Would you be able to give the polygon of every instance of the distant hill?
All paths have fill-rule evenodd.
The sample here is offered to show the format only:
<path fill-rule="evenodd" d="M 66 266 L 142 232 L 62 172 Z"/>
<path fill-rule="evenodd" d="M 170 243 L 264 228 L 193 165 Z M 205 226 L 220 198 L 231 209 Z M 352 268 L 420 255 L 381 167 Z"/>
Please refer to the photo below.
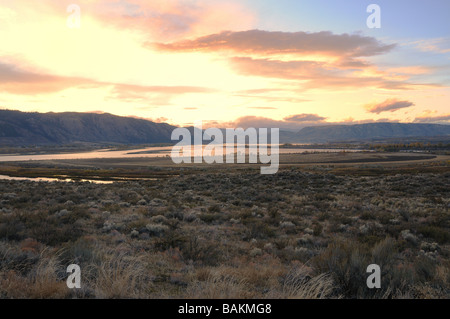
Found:
<path fill-rule="evenodd" d="M 75 143 L 134 144 L 171 143 L 171 133 L 177 127 L 164 123 L 156 123 L 148 120 L 116 116 L 111 114 L 77 113 L 70 112 L 64 113 L 31 113 L 7 110 L 0 110 L 0 145 L 7 146 L 52 145 L 59 145 Z M 335 125 L 306 127 L 297 132 L 280 130 L 280 143 L 313 143 L 371 141 L 383 139 L 402 138 L 420 138 L 442 136 L 450 136 L 450 125 L 428 124 L 373 123 L 372 123 L 355 125 Z M 193 142 L 194 128 L 189 126 Z M 205 140 L 205 145 L 210 142 Z"/>
<path fill-rule="evenodd" d="M 0 145 L 39 145 L 66 144 L 78 142 L 93 143 L 143 144 L 144 143 L 162 143 L 171 142 L 171 133 L 175 127 L 164 123 L 155 123 L 147 120 L 116 116 L 109 114 L 79 113 L 29 113 L 17 111 L 4 110 L 0 110 Z"/>
<path fill-rule="evenodd" d="M 413 123 L 409 124 L 397 123 L 367 123 L 369 124 L 345 125 L 332 125 L 324 126 L 306 127 L 295 133 L 286 132 L 282 134 L 280 139 L 290 143 L 316 143 L 339 142 L 366 141 L 395 138 L 424 137 L 445 136 L 450 135 L 450 125 L 430 124 L 417 124 Z"/>

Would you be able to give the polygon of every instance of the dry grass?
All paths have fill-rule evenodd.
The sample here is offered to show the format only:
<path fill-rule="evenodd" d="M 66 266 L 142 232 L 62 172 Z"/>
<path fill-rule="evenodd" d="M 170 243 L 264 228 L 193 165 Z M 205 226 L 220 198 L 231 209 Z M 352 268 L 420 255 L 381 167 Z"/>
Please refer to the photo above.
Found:
<path fill-rule="evenodd" d="M 342 176 L 334 174 L 335 167 L 313 167 L 307 171 L 296 169 L 283 169 L 275 176 L 263 176 L 256 172 L 243 170 L 230 172 L 200 171 L 171 179 L 98 185 L 86 183 L 41 183 L 0 181 L 0 298 L 303 298 L 448 298 L 450 283 L 450 214 L 449 172 L 394 174 L 394 167 L 386 175 L 383 168 L 375 168 L 370 175 L 363 172 Z M 371 290 L 366 287 L 366 267 L 374 262 L 382 268 L 382 289 Z M 81 265 L 82 289 L 71 290 L 66 287 L 67 266 L 73 263 Z"/>
<path fill-rule="evenodd" d="M 149 272 L 145 266 L 146 264 L 141 256 L 128 256 L 122 253 L 116 254 L 107 254 L 100 264 L 92 267 L 92 271 L 96 274 L 95 278 L 87 283 L 90 288 L 94 291 L 96 297 L 104 299 L 123 298 L 144 298 L 148 293 L 152 287 L 152 283 L 150 279 Z"/>
<path fill-rule="evenodd" d="M 305 267 L 296 267 L 288 272 L 282 286 L 281 292 L 275 292 L 273 296 L 282 299 L 321 299 L 328 298 L 333 295 L 334 285 L 331 275 L 325 273 L 310 278 L 311 270 Z"/>
<path fill-rule="evenodd" d="M 70 293 L 67 288 L 66 283 L 62 278 L 58 277 L 58 273 L 60 273 L 61 267 L 56 256 L 49 255 L 45 250 L 41 254 L 38 262 L 25 278 L 13 270 L 6 271 L 1 273 L 0 282 L 0 295 L 6 298 L 46 299 L 49 298 L 66 298 Z"/>
<path fill-rule="evenodd" d="M 192 282 L 188 287 L 185 296 L 187 298 L 212 299 L 238 299 L 251 298 L 252 294 L 249 290 L 248 282 L 244 279 L 240 279 L 230 275 L 224 274 L 222 269 L 218 268 L 210 271 L 205 281 Z"/>

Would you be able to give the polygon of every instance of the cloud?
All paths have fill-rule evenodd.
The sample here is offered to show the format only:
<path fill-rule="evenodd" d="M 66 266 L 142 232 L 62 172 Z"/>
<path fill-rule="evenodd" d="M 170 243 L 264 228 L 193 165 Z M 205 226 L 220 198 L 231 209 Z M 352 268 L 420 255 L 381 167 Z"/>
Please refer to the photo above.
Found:
<path fill-rule="evenodd" d="M 296 97 L 290 96 L 286 96 L 282 97 L 276 96 L 255 95 L 253 95 L 235 94 L 234 96 L 246 98 L 258 99 L 263 100 L 267 102 L 283 102 L 298 103 L 309 102 L 313 100 L 304 99 Z"/>
<path fill-rule="evenodd" d="M 120 84 L 114 84 L 114 89 L 121 92 L 147 93 L 156 93 L 177 94 L 200 93 L 209 93 L 214 92 L 217 90 L 203 87 L 189 86 L 148 86 L 142 85 Z M 112 84 L 111 82 L 107 84 Z"/>
<path fill-rule="evenodd" d="M 441 38 L 429 39 L 413 42 L 413 44 L 415 44 L 418 49 L 424 52 L 431 52 L 441 54 L 446 54 L 450 53 L 450 37 L 446 37 L 448 38 Z"/>
<path fill-rule="evenodd" d="M 324 63 L 311 61 L 285 61 L 265 59 L 255 59 L 248 57 L 235 57 L 230 59 L 230 62 L 233 68 L 239 73 L 245 75 L 255 75 L 264 77 L 268 77 L 286 79 L 298 79 L 298 80 L 315 78 L 325 74 Z"/>
<path fill-rule="evenodd" d="M 0 92 L 5 92 L 18 95 L 34 95 L 54 93 L 62 91 L 71 88 L 78 88 L 82 89 L 93 88 L 103 88 L 110 89 L 110 94 L 107 98 L 120 100 L 126 102 L 131 102 L 144 101 L 151 102 L 156 105 L 165 105 L 170 104 L 170 100 L 174 97 L 186 94 L 213 93 L 217 90 L 204 87 L 188 86 L 151 86 L 103 82 L 85 78 L 57 76 L 26 70 L 14 64 L 0 62 Z"/>
<path fill-rule="evenodd" d="M 267 110 L 274 110 L 278 108 L 273 107 L 247 107 L 251 109 Z"/>
<path fill-rule="evenodd" d="M 313 100 L 311 100 L 302 98 L 298 96 L 298 90 L 275 88 L 271 89 L 257 89 L 241 90 L 234 93 L 233 96 L 246 98 L 257 99 L 270 103 L 275 102 L 283 102 L 298 103 L 309 102 Z M 276 95 L 280 93 L 283 94 Z"/>
<path fill-rule="evenodd" d="M 375 70 L 367 74 L 350 69 L 340 67 L 340 64 L 335 64 L 318 61 L 286 61 L 267 59 L 255 59 L 248 57 L 235 57 L 229 59 L 231 66 L 237 73 L 248 76 L 256 76 L 274 78 L 297 81 L 304 90 L 311 89 L 340 88 L 338 89 L 351 88 L 365 88 L 372 87 L 393 90 L 401 90 L 412 89 L 420 85 L 429 86 L 433 86 L 436 84 L 422 84 L 410 83 L 406 81 L 400 81 L 393 78 L 385 77 L 383 73 Z"/>
<path fill-rule="evenodd" d="M 433 70 L 434 69 L 430 67 L 418 66 L 403 66 L 405 67 L 400 67 L 388 68 L 387 72 L 400 74 L 413 75 L 417 75 L 430 74 Z"/>
<path fill-rule="evenodd" d="M 292 127 L 292 123 L 289 123 L 285 121 L 281 121 L 275 120 L 269 118 L 257 116 L 243 116 L 230 123 L 228 123 L 228 127 L 236 128 L 241 127 L 245 129 L 250 127 L 261 128 L 281 128 L 288 129 Z"/>
<path fill-rule="evenodd" d="M 383 112 L 388 112 L 386 111 L 394 112 L 398 110 L 403 108 L 407 108 L 415 105 L 415 104 L 409 101 L 402 101 L 395 99 L 388 99 L 382 103 L 368 104 L 365 107 L 369 112 L 379 114 Z"/>
<path fill-rule="evenodd" d="M 224 53 L 234 71 L 242 75 L 263 77 L 297 81 L 303 90 L 316 89 L 339 89 L 374 88 L 392 90 L 411 90 L 440 86 L 432 83 L 418 83 L 408 82 L 410 75 L 423 74 L 428 70 L 415 68 L 381 71 L 375 65 L 363 59 L 369 57 L 388 53 L 395 48 L 397 44 L 385 44 L 372 37 L 365 36 L 358 34 L 335 34 L 328 31 L 308 33 L 304 32 L 281 32 L 256 30 L 246 31 L 226 31 L 192 39 L 163 43 L 159 42 L 147 43 L 146 47 L 167 52 L 203 52 L 207 53 L 218 52 Z"/>
<path fill-rule="evenodd" d="M 447 113 L 449 114 L 431 116 L 429 115 L 422 115 L 415 118 L 413 122 L 418 123 L 438 123 L 449 124 L 450 122 L 450 113 Z"/>
<path fill-rule="evenodd" d="M 260 128 L 278 128 L 283 129 L 294 130 L 299 129 L 305 126 L 310 126 L 328 123 L 324 121 L 326 118 L 316 114 L 299 114 L 284 118 L 283 120 L 276 120 L 265 117 L 257 116 L 244 116 L 239 118 L 234 121 L 224 123 L 220 123 L 226 127 L 231 127 L 235 128 L 238 127 L 247 128 L 251 127 Z"/>
<path fill-rule="evenodd" d="M 395 46 L 394 44 L 386 45 L 373 38 L 359 35 L 339 34 L 334 34 L 328 31 L 311 33 L 303 32 L 279 32 L 256 30 L 234 32 L 226 31 L 197 38 L 193 40 L 186 40 L 170 43 L 149 43 L 149 45 L 163 51 L 234 51 L 239 53 L 268 55 L 273 54 L 323 54 L 323 55 L 355 57 L 372 56 L 382 54 L 392 50 Z"/>
<path fill-rule="evenodd" d="M 424 69 L 411 69 L 396 70 L 404 72 L 387 72 L 378 70 L 376 66 L 363 59 L 365 58 L 387 53 L 395 48 L 396 44 L 385 44 L 372 37 L 364 36 L 357 34 L 334 34 L 328 31 L 311 33 L 303 32 L 280 32 L 256 30 L 234 32 L 228 31 L 191 39 L 166 43 L 148 43 L 146 47 L 168 52 L 225 52 L 231 67 L 236 73 L 243 75 L 273 78 L 297 81 L 304 90 L 313 89 L 337 89 L 374 88 L 393 90 L 410 90 L 438 86 L 432 83 L 426 84 L 408 82 L 409 76 L 424 72 Z"/>
<path fill-rule="evenodd" d="M 224 30 L 237 30 L 252 27 L 256 20 L 253 12 L 237 0 L 223 1 L 171 0 L 125 0 L 121 1 L 99 0 L 79 0 L 75 2 L 80 6 L 82 13 L 93 17 L 108 27 L 112 26 L 121 30 L 128 30 L 137 31 L 149 38 L 159 41 L 175 40 L 186 37 L 199 36 Z M 59 12 L 65 12 L 68 3 L 61 3 L 51 0 L 40 0 L 55 8 Z"/>
<path fill-rule="evenodd" d="M 172 98 L 181 95 L 199 93 L 211 93 L 216 92 L 216 90 L 204 87 L 184 86 L 148 86 L 140 85 L 118 84 L 106 83 L 106 85 L 112 85 L 112 92 L 110 98 L 117 99 L 124 101 L 133 102 L 146 101 L 156 105 L 169 105 Z"/>
<path fill-rule="evenodd" d="M 327 118 L 314 114 L 296 114 L 298 115 L 294 115 L 287 117 L 285 117 L 284 120 L 288 122 L 321 122 L 325 120 Z"/>
<path fill-rule="evenodd" d="M 284 118 L 283 120 L 276 120 L 265 117 L 257 116 L 244 116 L 236 119 L 236 120 L 227 122 L 211 121 L 204 122 L 206 128 L 207 127 L 236 128 L 241 127 L 245 129 L 250 127 L 259 128 L 277 128 L 285 130 L 297 131 L 305 127 L 312 126 L 335 125 L 348 125 L 372 123 L 386 123 L 384 122 L 398 123 L 400 120 L 384 118 L 375 120 L 373 119 L 369 119 L 355 120 L 351 117 L 344 120 L 343 121 L 333 122 L 326 121 L 326 117 L 315 114 L 299 114 Z"/>
<path fill-rule="evenodd" d="M 273 128 L 288 129 L 297 128 L 298 124 L 293 126 L 291 122 L 280 121 L 265 117 L 249 115 L 250 116 L 243 116 L 236 119 L 228 122 L 215 120 L 209 120 L 203 121 L 203 127 L 206 128 L 212 127 L 221 128 L 245 128 L 243 129 L 252 128 Z"/>
<path fill-rule="evenodd" d="M 283 92 L 287 91 L 287 89 L 281 88 L 263 88 L 259 89 L 254 89 L 242 90 L 238 91 L 238 93 L 243 94 L 250 94 L 252 95 L 269 93 L 276 92 Z"/>
<path fill-rule="evenodd" d="M 157 123 L 167 123 L 170 119 L 165 117 L 161 117 L 157 118 L 156 119 L 147 117 L 143 117 L 132 115 L 126 115 L 126 117 L 130 117 L 131 118 L 145 120 Z"/>
<path fill-rule="evenodd" d="M 0 91 L 15 94 L 33 95 L 58 92 L 71 87 L 89 86 L 90 87 L 99 85 L 97 82 L 77 77 L 65 77 L 46 74 L 41 74 L 36 72 L 24 70 L 14 65 L 0 62 Z"/>
<path fill-rule="evenodd" d="M 158 117 L 160 118 L 152 119 L 150 120 L 154 122 L 157 123 L 166 123 L 170 120 L 168 118 L 164 117 Z"/>

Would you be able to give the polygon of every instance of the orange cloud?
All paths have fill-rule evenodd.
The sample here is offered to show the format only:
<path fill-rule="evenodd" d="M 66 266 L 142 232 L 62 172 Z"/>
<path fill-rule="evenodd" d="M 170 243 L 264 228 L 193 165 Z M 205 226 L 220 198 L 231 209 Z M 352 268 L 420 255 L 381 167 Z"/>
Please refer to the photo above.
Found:
<path fill-rule="evenodd" d="M 281 128 L 288 129 L 292 127 L 292 123 L 289 123 L 285 121 L 281 121 L 275 120 L 269 118 L 258 116 L 243 116 L 228 124 L 229 127 L 235 127 L 233 128 L 241 127 L 245 129 L 250 127 L 261 128 Z"/>
<path fill-rule="evenodd" d="M 437 38 L 433 39 L 430 39 L 413 42 L 413 44 L 416 44 L 417 48 L 425 52 L 432 52 L 442 54 L 446 54 L 450 52 L 450 38 Z"/>
<path fill-rule="evenodd" d="M 255 59 L 247 57 L 236 57 L 229 60 L 234 70 L 243 75 L 285 79 L 290 80 L 297 80 L 303 89 L 346 88 L 363 88 L 371 87 L 395 90 L 402 90 L 411 89 L 416 85 L 421 85 L 402 81 L 387 79 L 381 75 L 377 76 L 367 76 L 356 73 L 353 69 L 340 68 L 339 64 L 330 64 L 325 62 L 307 61 L 285 61 L 266 59 Z"/>
<path fill-rule="evenodd" d="M 182 86 L 147 86 L 123 84 L 111 84 L 113 87 L 111 95 L 112 98 L 130 102 L 137 101 L 147 101 L 156 105 L 168 105 L 173 97 L 186 94 L 201 93 L 211 93 L 216 92 L 216 90 L 202 87 Z"/>
<path fill-rule="evenodd" d="M 284 120 L 288 122 L 321 122 L 325 120 L 327 118 L 314 114 L 296 114 L 298 115 L 294 115 L 287 117 L 285 117 Z"/>
<path fill-rule="evenodd" d="M 274 102 L 287 102 L 296 103 L 311 102 L 311 100 L 302 98 L 298 96 L 298 92 L 291 90 L 287 89 L 275 88 L 270 89 L 254 89 L 237 91 L 233 96 L 247 98 L 256 99 L 271 103 Z M 257 107 L 255 108 L 262 109 L 272 109 L 272 107 L 265 108 Z"/>
<path fill-rule="evenodd" d="M 98 86 L 98 83 L 94 81 L 77 77 L 64 77 L 45 74 L 41 74 L 31 71 L 22 70 L 16 66 L 9 64 L 0 63 L 0 91 L 16 94 L 32 95 L 58 92 L 71 87 L 82 87 L 80 86 L 89 87 Z"/>
<path fill-rule="evenodd" d="M 252 27 L 256 20 L 252 12 L 238 1 L 234 0 L 224 2 L 187 0 L 131 0 L 117 1 L 101 0 L 79 0 L 75 2 L 80 6 L 82 15 L 90 16 L 101 22 L 107 27 L 112 26 L 121 30 L 130 30 L 139 32 L 147 37 L 157 41 L 166 40 L 174 40 L 186 37 L 197 36 L 225 30 L 237 30 Z M 65 12 L 68 3 L 49 0 L 39 0 L 54 8 L 55 12 Z"/>
<path fill-rule="evenodd" d="M 111 93 L 107 98 L 115 99 L 127 102 L 146 101 L 157 106 L 169 104 L 171 99 L 174 97 L 186 94 L 203 93 L 213 93 L 217 90 L 202 87 L 186 86 L 152 86 L 125 84 L 97 81 L 85 78 L 57 76 L 46 74 L 41 74 L 36 72 L 24 70 L 17 66 L 0 62 L 0 91 L 18 95 L 31 95 L 48 94 L 62 91 L 71 88 L 102 88 L 111 89 Z"/>
<path fill-rule="evenodd" d="M 248 107 L 251 109 L 267 110 L 274 110 L 278 108 L 273 107 L 263 107 L 259 106 L 261 107 Z"/>
<path fill-rule="evenodd" d="M 372 56 L 382 54 L 392 50 L 395 46 L 394 44 L 388 45 L 383 44 L 372 37 L 366 37 L 359 35 L 354 35 L 344 34 L 338 35 L 328 31 L 312 33 L 302 32 L 276 32 L 257 30 L 235 32 L 227 31 L 216 34 L 209 35 L 192 40 L 187 40 L 171 43 L 149 43 L 149 45 L 160 50 L 169 51 L 209 51 L 230 50 L 240 53 L 255 54 L 253 53 L 269 55 L 267 54 L 320 54 L 344 57 L 344 56 L 353 57 Z"/>
<path fill-rule="evenodd" d="M 431 116 L 426 114 L 424 115 L 419 116 L 414 119 L 414 122 L 419 123 L 443 123 L 447 124 L 450 123 L 450 113 L 447 114 Z"/>
<path fill-rule="evenodd" d="M 356 120 L 352 118 L 337 122 L 326 121 L 326 117 L 315 114 L 300 114 L 287 117 L 282 120 L 276 120 L 265 117 L 257 116 L 244 116 L 236 119 L 236 120 L 227 122 L 211 121 L 204 122 L 204 127 L 236 128 L 241 127 L 245 129 L 250 127 L 259 128 L 278 128 L 286 130 L 299 130 L 304 127 L 309 126 L 338 125 L 367 124 L 365 123 L 382 123 L 387 122 L 398 123 L 398 120 L 384 118 L 376 120 L 372 119 Z"/>
<path fill-rule="evenodd" d="M 413 75 L 417 75 L 428 74 L 433 70 L 429 67 L 417 66 L 406 66 L 404 67 L 400 67 L 390 68 L 386 71 L 389 72 L 402 74 Z"/>
<path fill-rule="evenodd" d="M 423 68 L 407 68 L 382 71 L 362 58 L 388 53 L 397 46 L 393 44 L 385 44 L 372 37 L 355 34 L 334 34 L 330 32 L 279 32 L 256 30 L 234 32 L 226 31 L 192 39 L 165 43 L 156 42 L 148 43 L 147 47 L 166 52 L 226 52 L 231 66 L 234 71 L 242 75 L 284 79 L 298 81 L 303 90 L 312 89 L 339 89 L 374 88 L 392 90 L 408 90 L 435 87 L 440 85 L 431 83 L 426 84 L 409 82 L 409 75 L 422 74 L 427 71 Z"/>
<path fill-rule="evenodd" d="M 365 107 L 369 112 L 378 114 L 389 111 L 390 112 L 394 112 L 398 110 L 403 108 L 407 108 L 415 105 L 415 104 L 409 101 L 400 101 L 396 99 L 388 99 L 382 103 L 368 104 Z"/>

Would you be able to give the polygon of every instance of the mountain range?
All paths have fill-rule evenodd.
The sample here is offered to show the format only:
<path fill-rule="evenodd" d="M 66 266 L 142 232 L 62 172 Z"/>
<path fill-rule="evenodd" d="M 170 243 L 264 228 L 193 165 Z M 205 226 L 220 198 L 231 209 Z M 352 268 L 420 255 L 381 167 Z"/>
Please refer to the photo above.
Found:
<path fill-rule="evenodd" d="M 65 112 L 67 113 L 31 113 L 8 110 L 0 110 L 0 146 L 59 145 L 74 143 L 136 144 L 171 143 L 171 133 L 177 127 L 164 123 L 156 123 L 148 120 L 129 117 L 124 117 L 108 114 Z M 450 137 L 450 125 L 433 124 L 401 123 L 370 123 L 366 124 L 344 125 L 331 125 L 304 127 L 297 132 L 280 131 L 280 143 L 318 143 L 364 141 L 368 141 L 380 139 L 420 137 L 434 137 L 439 136 Z M 189 131 L 193 132 L 192 126 Z"/>
<path fill-rule="evenodd" d="M 421 138 L 425 137 L 450 136 L 450 125 L 434 124 L 404 123 L 369 123 L 365 124 L 345 125 L 331 125 L 304 127 L 296 133 L 290 132 L 280 132 L 280 139 L 285 143 L 318 143 L 341 142 L 350 142 L 367 141 L 384 140 L 396 138 Z"/>
<path fill-rule="evenodd" d="M 0 145 L 38 145 L 67 144 L 76 142 L 99 143 L 135 144 L 154 143 L 163 143 L 170 142 L 171 133 L 175 127 L 164 123 L 155 123 L 148 120 L 117 116 L 109 114 L 83 113 L 29 113 L 17 111 L 4 110 L 0 110 Z"/>

